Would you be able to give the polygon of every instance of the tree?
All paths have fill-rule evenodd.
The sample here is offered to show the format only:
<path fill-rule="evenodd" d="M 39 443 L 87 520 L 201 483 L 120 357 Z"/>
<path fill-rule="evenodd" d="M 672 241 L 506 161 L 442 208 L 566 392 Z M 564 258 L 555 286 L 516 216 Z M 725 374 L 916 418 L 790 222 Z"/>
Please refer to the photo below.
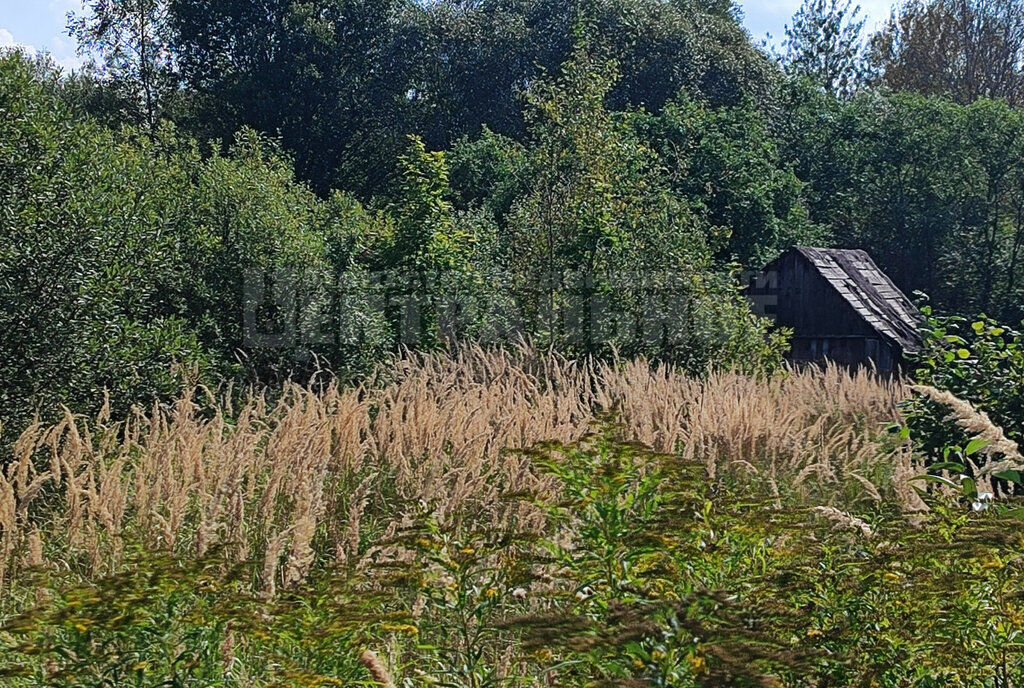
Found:
<path fill-rule="evenodd" d="M 446 150 L 463 136 L 477 137 L 484 128 L 521 141 L 526 134 L 521 95 L 543 73 L 556 73 L 572 52 L 572 28 L 582 12 L 593 22 L 604 53 L 620 60 L 622 77 L 609 95 L 609 106 L 616 109 L 641 106 L 656 112 L 682 88 L 722 105 L 767 98 L 777 74 L 774 64 L 752 46 L 727 3 L 692 0 L 596 0 L 583 7 L 572 0 L 504 0 L 415 3 L 402 0 L 218 0 L 167 0 L 177 66 L 202 107 L 193 122 L 197 138 L 227 140 L 243 125 L 277 137 L 294 157 L 298 174 L 324 195 L 332 188 L 343 188 L 365 199 L 392 192 L 400 185 L 403 171 L 397 160 L 404 150 L 406 134 L 418 134 L 430 150 Z"/>
<path fill-rule="evenodd" d="M 766 323 L 753 318 L 726 272 L 715 271 L 709 244 L 711 230 L 689 203 L 671 192 L 664 167 L 657 154 L 638 137 L 627 115 L 610 111 L 604 104 L 616 79 L 615 66 L 595 56 L 584 37 L 558 76 L 536 81 L 527 95 L 529 132 L 527 151 L 529 187 L 512 205 L 505 228 L 510 287 L 517 296 L 529 328 L 540 344 L 574 355 L 644 354 L 673 360 L 698 373 L 710 365 L 759 367 L 778 356 L 778 342 L 766 337 Z"/>
<path fill-rule="evenodd" d="M 748 103 L 733 107 L 713 107 L 708 103 L 680 94 L 657 115 L 638 113 L 631 118 L 643 137 L 658 154 L 666 169 L 667 179 L 674 194 L 687 200 L 716 231 L 717 239 L 712 244 L 716 257 L 722 260 L 738 259 L 745 265 L 758 269 L 791 245 L 812 245 L 822 240 L 821 228 L 809 222 L 803 197 L 804 185 L 780 157 L 776 141 L 770 132 L 767 117 Z"/>
<path fill-rule="evenodd" d="M 905 292 L 922 290 L 945 312 L 984 312 L 1014 323 L 1022 318 L 1021 279 L 1024 248 L 1024 117 L 1004 102 L 984 99 L 962 106 L 947 99 L 904 93 L 865 92 L 845 103 L 801 88 L 789 95 L 787 130 L 783 130 L 782 157 L 791 163 L 799 178 L 808 180 L 804 190 L 812 220 L 828 225 L 833 244 L 867 249 Z"/>
<path fill-rule="evenodd" d="M 793 18 L 792 24 L 785 27 L 783 63 L 789 73 L 812 79 L 834 95 L 850 96 L 860 82 L 863 72 L 861 62 L 861 37 L 865 19 L 859 16 L 861 6 L 852 4 L 852 0 L 805 0 Z"/>
<path fill-rule="evenodd" d="M 399 160 L 403 170 L 398 200 L 389 208 L 396 224 L 393 238 L 387 249 L 388 255 L 385 266 L 392 274 L 390 287 L 397 287 L 398 303 L 391 302 L 391 320 L 401 342 L 408 345 L 428 348 L 439 343 L 441 335 L 441 317 L 445 306 L 457 308 L 465 297 L 465 282 L 472 282 L 472 256 L 477 240 L 466 223 L 457 222 L 450 200 L 449 171 L 444 152 L 428 151 L 420 138 L 411 135 L 408 150 Z M 408 315 L 415 315 L 413 323 L 408 321 Z"/>
<path fill-rule="evenodd" d="M 521 140 L 527 131 L 520 95 L 534 80 L 558 71 L 573 55 L 573 27 L 580 19 L 593 25 L 594 49 L 618 62 L 620 75 L 608 94 L 608 106 L 615 110 L 641 106 L 655 113 L 682 88 L 718 104 L 735 104 L 747 97 L 761 99 L 769 92 L 776 73 L 769 60 L 753 47 L 727 2 L 636 0 L 597 0 L 583 4 L 569 0 L 499 0 L 477 3 L 451 1 L 426 4 L 403 14 L 404 32 L 409 38 L 416 76 L 416 108 L 428 145 L 445 148 L 462 135 L 476 136 L 482 127 Z"/>
<path fill-rule="evenodd" d="M 1014 106 L 1024 103 L 1024 2 L 1017 0 L 909 0 L 895 9 L 883 29 L 870 38 L 869 59 L 878 82 L 894 90 L 908 90 L 930 95 L 945 95 L 964 105 L 981 97 L 1002 98 Z"/>
<path fill-rule="evenodd" d="M 297 173 L 324 196 L 335 187 L 370 197 L 401 176 L 397 160 L 405 145 L 405 135 L 416 131 L 408 120 L 410 81 L 408 70 L 416 55 L 405 55 L 396 35 L 402 4 L 396 0 L 269 0 L 259 3 L 248 0 L 168 0 L 176 54 L 185 83 L 198 94 L 203 107 L 193 125 L 201 137 L 229 140 L 240 127 L 247 126 L 279 139 L 292 155 Z"/>
<path fill-rule="evenodd" d="M 151 132 L 155 129 L 166 101 L 178 86 L 170 45 L 168 8 L 165 0 L 90 0 L 86 5 L 85 15 L 68 14 L 68 32 L 78 39 L 80 53 L 93 56 L 92 69 L 100 80 L 109 82 L 122 93 L 131 110 L 127 115 L 130 121 L 145 124 Z"/>
<path fill-rule="evenodd" d="M 152 132 L 133 127 L 109 128 L 70 110 L 60 95 L 64 80 L 17 54 L 0 55 L 0 99 L 8 116 L 0 118 L 0 319 L 0 380 L 0 423 L 16 433 L 36 409 L 50 417 L 62 403 L 84 414 L 97 410 L 107 389 L 116 415 L 180 393 L 185 372 L 197 369 L 203 381 L 244 378 L 273 382 L 308 374 L 313 353 L 339 373 L 364 372 L 389 344 L 379 309 L 367 295 L 365 271 L 351 259 L 374 223 L 355 202 L 336 193 L 326 202 L 295 180 L 291 166 L 270 142 L 250 130 L 241 132 L 227 153 L 201 157 L 197 145 L 165 121 Z M 261 320 L 282 324 L 280 331 L 263 328 Z M 278 312 L 261 319 L 263 305 Z"/>

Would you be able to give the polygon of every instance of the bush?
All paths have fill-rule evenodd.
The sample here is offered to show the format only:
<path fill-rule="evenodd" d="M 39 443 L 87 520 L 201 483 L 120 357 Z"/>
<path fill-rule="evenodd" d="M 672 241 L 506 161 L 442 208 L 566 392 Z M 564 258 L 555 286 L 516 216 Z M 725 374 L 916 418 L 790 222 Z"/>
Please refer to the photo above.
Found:
<path fill-rule="evenodd" d="M 915 366 L 914 377 L 919 383 L 950 392 L 986 414 L 1012 440 L 1024 445 L 1024 335 L 985 316 L 970 320 L 957 316 L 936 316 L 927 305 L 923 310 L 926 317 L 923 349 L 914 359 Z M 933 460 L 948 458 L 947 447 L 966 449 L 969 439 L 965 430 L 946 420 L 950 410 L 917 394 L 906 406 L 907 423 L 913 438 L 923 452 Z"/>
<path fill-rule="evenodd" d="M 1016 583 L 1024 572 L 1018 519 L 1000 509 L 973 513 L 932 498 L 930 512 L 912 529 L 895 504 L 862 515 L 796 502 L 778 503 L 769 486 L 710 479 L 702 465 L 622 440 L 609 424 L 575 443 L 542 443 L 525 452 L 533 468 L 554 479 L 550 490 L 505 495 L 507 502 L 543 510 L 545 522 L 533 535 L 514 529 L 475 528 L 471 510 L 442 515 L 426 503 L 360 564 L 335 562 L 318 568 L 304 581 L 272 596 L 254 593 L 251 582 L 261 567 L 255 562 L 229 562 L 215 549 L 187 563 L 166 554 L 127 555 L 121 572 L 78 583 L 50 567 L 37 569 L 5 593 L 0 640 L 0 674 L 9 686 L 282 686 L 381 685 L 358 660 L 366 647 L 380 649 L 396 677 L 429 685 L 487 687 L 524 682 L 543 674 L 565 686 L 876 685 L 881 687 L 949 685 L 950 681 L 997 688 L 1024 680 L 1018 638 L 1024 631 L 1024 610 Z"/>
<path fill-rule="evenodd" d="M 119 417 L 135 404 L 146 406 L 179 393 L 185 379 L 199 378 L 211 383 L 245 377 L 270 381 L 307 373 L 317 352 L 338 372 L 366 371 L 390 345 L 364 289 L 365 272 L 342 246 L 355 243 L 374 219 L 353 202 L 339 196 L 325 203 L 293 179 L 290 164 L 276 153 L 272 144 L 250 132 L 241 132 L 229 154 L 202 158 L 196 144 L 167 125 L 150 134 L 126 128 L 114 132 L 69 110 L 59 96 L 62 86 L 57 76 L 14 53 L 0 56 L 0 243 L 0 402 L 0 422 L 19 432 L 36 410 L 51 419 L 62 404 L 81 412 L 96 412 L 106 390 Z M 280 310 L 287 336 L 261 340 L 261 323 L 246 323 L 260 304 L 246 302 L 250 291 L 261 292 L 265 280 L 283 283 L 285 294 L 259 293 Z M 318 328 L 325 321 L 338 326 L 325 336 Z"/>

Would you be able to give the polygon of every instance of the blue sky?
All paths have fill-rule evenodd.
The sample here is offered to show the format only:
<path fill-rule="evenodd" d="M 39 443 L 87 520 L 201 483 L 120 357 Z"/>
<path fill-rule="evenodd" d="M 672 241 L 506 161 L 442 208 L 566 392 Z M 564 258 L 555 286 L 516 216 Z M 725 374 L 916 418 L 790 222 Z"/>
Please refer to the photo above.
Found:
<path fill-rule="evenodd" d="M 759 44 L 770 33 L 773 44 L 779 44 L 784 36 L 784 28 L 801 4 L 801 0 L 734 0 L 743 11 L 745 25 L 755 42 Z M 865 30 L 871 32 L 889 17 L 892 0 L 859 0 L 862 16 L 866 18 Z M 858 5 L 858 0 L 853 2 Z"/>
<path fill-rule="evenodd" d="M 58 63 L 70 69 L 82 61 L 75 55 L 75 41 L 67 36 L 65 28 L 67 23 L 66 16 L 68 12 L 80 10 L 81 0 L 0 0 L 0 47 L 8 47 L 12 45 L 20 45 L 49 52 Z"/>
<path fill-rule="evenodd" d="M 81 59 L 75 55 L 75 42 L 66 35 L 67 12 L 81 10 L 81 0 L 0 0 L 0 48 L 19 45 L 49 52 L 56 62 L 70 69 L 81 63 Z M 757 44 L 770 33 L 774 42 L 778 42 L 783 34 L 784 27 L 800 4 L 800 0 L 737 0 L 744 13 L 744 22 Z M 867 28 L 871 29 L 886 18 L 889 12 L 890 0 L 861 0 L 862 11 L 867 18 Z"/>

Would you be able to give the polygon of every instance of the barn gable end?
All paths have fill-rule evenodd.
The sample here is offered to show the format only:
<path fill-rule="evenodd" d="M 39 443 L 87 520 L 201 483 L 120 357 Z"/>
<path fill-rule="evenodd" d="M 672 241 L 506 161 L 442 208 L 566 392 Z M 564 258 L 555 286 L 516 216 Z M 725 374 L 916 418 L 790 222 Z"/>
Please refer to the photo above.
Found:
<path fill-rule="evenodd" d="M 863 250 L 796 247 L 787 251 L 766 267 L 759 281 L 753 285 L 750 292 L 755 302 L 761 305 L 763 314 L 774 317 L 779 324 L 794 329 L 792 360 L 813 361 L 827 358 L 836 362 L 851 365 L 872 363 L 880 371 L 889 372 L 897 368 L 904 354 L 919 351 L 921 343 L 918 331 L 920 313 Z"/>

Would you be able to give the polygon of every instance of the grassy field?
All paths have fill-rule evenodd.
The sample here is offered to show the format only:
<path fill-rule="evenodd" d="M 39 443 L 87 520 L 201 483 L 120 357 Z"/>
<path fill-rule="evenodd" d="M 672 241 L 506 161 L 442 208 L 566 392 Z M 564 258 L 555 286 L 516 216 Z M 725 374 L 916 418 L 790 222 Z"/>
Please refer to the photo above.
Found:
<path fill-rule="evenodd" d="M 718 372 L 698 381 L 641 360 L 597 363 L 564 360 L 528 350 L 489 352 L 468 348 L 449 354 L 399 358 L 361 386 L 290 387 L 274 398 L 197 389 L 170 406 L 141 410 L 129 419 L 67 417 L 53 426 L 34 425 L 21 435 L 0 482 L 0 670 L 7 686 L 599 685 L 1012 686 L 1024 681 L 1020 636 L 1024 623 L 1022 536 L 1011 498 L 992 505 L 964 499 L 949 475 L 922 482 L 924 468 L 905 435 L 891 429 L 909 392 L 902 383 L 834 369 L 795 371 L 767 379 Z M 975 417 L 976 433 L 999 433 Z"/>

